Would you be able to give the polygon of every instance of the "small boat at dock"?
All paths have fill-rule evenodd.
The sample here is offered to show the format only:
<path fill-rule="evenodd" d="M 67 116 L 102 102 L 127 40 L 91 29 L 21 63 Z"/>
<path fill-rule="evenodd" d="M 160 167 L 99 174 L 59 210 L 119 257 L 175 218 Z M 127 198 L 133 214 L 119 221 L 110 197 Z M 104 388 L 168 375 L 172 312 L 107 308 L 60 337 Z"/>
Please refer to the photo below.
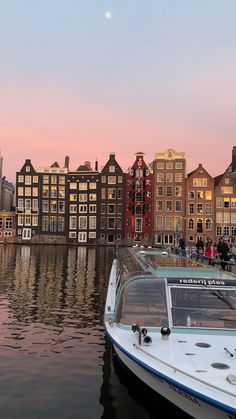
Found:
<path fill-rule="evenodd" d="M 149 388 L 191 416 L 198 419 L 236 419 L 236 276 L 230 272 L 220 270 L 216 267 L 201 263 L 193 259 L 171 254 L 168 249 L 162 250 L 138 247 L 118 249 L 112 265 L 108 285 L 104 316 L 105 332 L 122 364 Z"/>

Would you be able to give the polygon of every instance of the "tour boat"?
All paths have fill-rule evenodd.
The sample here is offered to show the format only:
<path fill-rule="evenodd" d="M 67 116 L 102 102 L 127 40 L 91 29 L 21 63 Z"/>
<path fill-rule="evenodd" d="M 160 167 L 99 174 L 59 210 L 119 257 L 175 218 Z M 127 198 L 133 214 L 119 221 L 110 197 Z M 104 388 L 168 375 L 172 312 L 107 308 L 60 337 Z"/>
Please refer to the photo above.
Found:
<path fill-rule="evenodd" d="M 232 273 L 223 271 L 188 258 L 170 254 L 169 250 L 165 251 L 136 247 L 119 249 L 115 256 L 110 273 L 104 315 L 104 324 L 106 336 L 110 340 L 119 359 L 129 370 L 149 388 L 194 418 L 211 419 L 236 418 L 236 277 Z"/>

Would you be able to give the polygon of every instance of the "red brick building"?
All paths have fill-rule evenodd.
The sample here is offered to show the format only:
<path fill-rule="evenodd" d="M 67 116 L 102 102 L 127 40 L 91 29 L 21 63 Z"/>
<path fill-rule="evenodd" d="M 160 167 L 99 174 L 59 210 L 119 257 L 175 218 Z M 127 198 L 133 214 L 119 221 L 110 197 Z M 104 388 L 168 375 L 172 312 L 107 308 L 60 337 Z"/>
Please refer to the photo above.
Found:
<path fill-rule="evenodd" d="M 152 243 L 153 239 L 152 212 L 152 185 L 153 175 L 149 166 L 144 162 L 144 153 L 138 152 L 136 155 L 136 160 L 126 175 L 125 198 L 125 241 L 127 245 L 138 244 L 147 245 Z"/>

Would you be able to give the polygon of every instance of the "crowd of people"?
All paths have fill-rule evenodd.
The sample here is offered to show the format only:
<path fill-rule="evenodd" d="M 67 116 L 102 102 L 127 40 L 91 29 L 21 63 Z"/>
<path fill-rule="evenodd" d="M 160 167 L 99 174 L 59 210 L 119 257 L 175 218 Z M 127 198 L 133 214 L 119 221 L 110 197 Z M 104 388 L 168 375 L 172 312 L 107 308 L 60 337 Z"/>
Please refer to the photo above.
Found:
<path fill-rule="evenodd" d="M 224 271 L 226 269 L 227 263 L 231 258 L 232 254 L 232 247 L 223 237 L 219 238 L 219 239 L 217 244 L 209 238 L 205 243 L 200 237 L 197 241 L 195 245 L 197 257 L 197 259 L 201 259 L 203 257 L 208 258 L 209 264 L 214 264 L 214 259 L 220 259 L 221 263 L 221 267 Z M 182 254 L 185 254 L 186 248 L 185 242 L 182 237 L 179 242 L 179 248 Z"/>

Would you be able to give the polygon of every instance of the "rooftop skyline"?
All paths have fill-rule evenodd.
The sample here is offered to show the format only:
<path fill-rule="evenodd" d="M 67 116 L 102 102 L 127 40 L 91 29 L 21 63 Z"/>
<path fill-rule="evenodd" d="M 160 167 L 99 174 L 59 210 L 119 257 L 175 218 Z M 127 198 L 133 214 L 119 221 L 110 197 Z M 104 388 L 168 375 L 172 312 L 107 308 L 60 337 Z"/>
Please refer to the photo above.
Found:
<path fill-rule="evenodd" d="M 236 28 L 235 24 L 236 0 L 175 0 L 78 0 L 10 0 L 0 0 L 0 51 L 1 57 L 0 80 L 1 97 L 0 104 L 0 149 L 4 158 L 3 173 L 9 181 L 15 182 L 15 174 L 22 166 L 26 158 L 30 158 L 34 167 L 49 166 L 56 160 L 62 166 L 65 156 L 70 155 L 70 167 L 73 171 L 86 160 L 99 163 L 99 168 L 105 164 L 111 151 L 115 153 L 117 160 L 125 172 L 133 162 L 137 151 L 144 151 L 147 164 L 153 161 L 156 153 L 170 148 L 185 153 L 188 173 L 201 163 L 211 176 L 216 176 L 224 172 L 231 160 L 236 130 L 236 86 L 235 82 L 236 64 Z"/>

